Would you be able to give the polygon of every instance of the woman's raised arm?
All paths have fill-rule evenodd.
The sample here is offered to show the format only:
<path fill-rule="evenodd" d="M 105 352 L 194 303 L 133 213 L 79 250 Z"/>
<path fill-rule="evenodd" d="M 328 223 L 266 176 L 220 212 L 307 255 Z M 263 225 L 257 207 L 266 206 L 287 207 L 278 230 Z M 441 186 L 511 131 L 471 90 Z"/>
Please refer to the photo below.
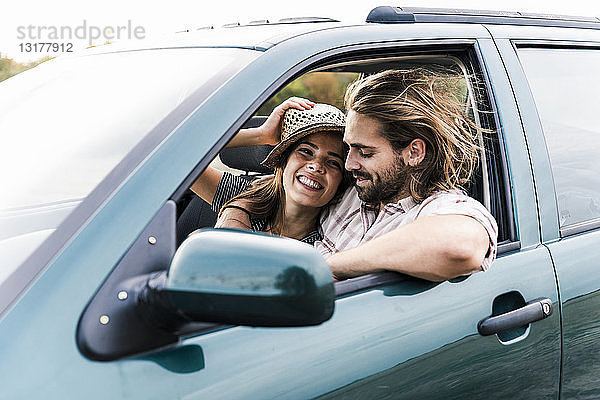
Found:
<path fill-rule="evenodd" d="M 268 144 L 275 144 L 279 143 L 280 137 L 280 121 L 286 110 L 290 108 L 296 108 L 301 110 L 310 109 L 316 104 L 306 99 L 295 97 L 291 97 L 282 103 L 273 110 L 265 122 L 260 127 L 254 128 L 241 129 L 225 147 L 228 148 Z M 194 193 L 211 205 L 223 174 L 223 172 L 209 166 L 197 179 L 190 188 Z"/>

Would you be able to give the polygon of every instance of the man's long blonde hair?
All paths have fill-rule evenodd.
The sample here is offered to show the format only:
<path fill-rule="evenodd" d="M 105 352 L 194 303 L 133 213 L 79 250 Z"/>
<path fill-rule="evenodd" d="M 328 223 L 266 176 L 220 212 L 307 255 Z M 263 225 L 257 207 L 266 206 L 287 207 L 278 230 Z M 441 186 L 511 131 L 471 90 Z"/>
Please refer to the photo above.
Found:
<path fill-rule="evenodd" d="M 444 190 L 465 189 L 477 166 L 480 148 L 477 143 L 477 127 L 466 114 L 467 104 L 457 97 L 457 90 L 466 83 L 464 75 L 445 72 L 435 72 L 421 68 L 406 70 L 389 70 L 368 76 L 353 83 L 346 91 L 345 100 L 346 109 L 373 118 L 381 124 L 381 136 L 389 141 L 397 155 L 416 138 L 422 139 L 426 145 L 426 154 L 424 160 L 414 167 L 410 167 L 407 188 L 411 196 L 417 201 L 421 201 L 437 191 Z"/>

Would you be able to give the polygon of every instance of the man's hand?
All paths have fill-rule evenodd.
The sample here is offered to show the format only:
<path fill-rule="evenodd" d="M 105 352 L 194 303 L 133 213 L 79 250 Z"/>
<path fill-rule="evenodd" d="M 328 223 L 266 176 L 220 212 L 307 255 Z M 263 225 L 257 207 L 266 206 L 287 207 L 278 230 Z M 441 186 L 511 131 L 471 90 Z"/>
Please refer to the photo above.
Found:
<path fill-rule="evenodd" d="M 478 271 L 489 249 L 489 237 L 484 227 L 473 218 L 461 215 L 437 215 L 422 218 L 394 230 L 354 248 L 334 254 L 326 260 L 335 279 L 345 279 L 365 274 L 387 270 L 395 271 L 431 281 L 444 281 L 458 276 L 471 274 Z"/>

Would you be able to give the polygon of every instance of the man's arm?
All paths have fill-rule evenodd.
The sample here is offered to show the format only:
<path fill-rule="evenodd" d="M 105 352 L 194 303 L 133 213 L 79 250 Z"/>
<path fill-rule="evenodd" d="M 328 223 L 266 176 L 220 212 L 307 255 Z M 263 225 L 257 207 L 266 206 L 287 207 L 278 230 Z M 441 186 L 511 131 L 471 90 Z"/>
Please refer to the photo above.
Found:
<path fill-rule="evenodd" d="M 335 279 L 345 279 L 374 272 L 388 270 L 395 271 L 431 281 L 442 281 L 478 271 L 488 251 L 490 241 L 486 229 L 477 221 L 471 217 L 460 215 L 435 215 L 421 218 L 353 248 L 332 255 L 327 260 Z"/>

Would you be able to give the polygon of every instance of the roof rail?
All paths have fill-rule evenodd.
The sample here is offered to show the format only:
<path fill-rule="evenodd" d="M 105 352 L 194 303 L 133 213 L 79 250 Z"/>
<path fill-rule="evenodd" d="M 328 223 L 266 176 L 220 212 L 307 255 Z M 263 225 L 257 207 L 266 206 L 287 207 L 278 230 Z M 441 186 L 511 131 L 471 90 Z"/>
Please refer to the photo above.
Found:
<path fill-rule="evenodd" d="M 265 25 L 293 24 L 304 23 L 309 23 L 332 22 L 339 22 L 341 21 L 330 18 L 324 17 L 295 17 L 293 18 L 284 18 L 277 21 L 272 22 L 266 19 L 262 20 L 252 21 L 246 24 L 235 23 L 223 25 L 223 27 L 229 28 L 234 27 L 250 26 Z"/>
<path fill-rule="evenodd" d="M 251 21 L 246 25 L 263 25 L 268 24 L 270 23 L 268 19 L 263 19 L 265 20 L 257 20 Z"/>
<path fill-rule="evenodd" d="M 341 22 L 338 20 L 326 17 L 295 17 L 293 18 L 284 18 L 279 20 L 278 23 L 294 23 L 315 22 Z"/>
<path fill-rule="evenodd" d="M 600 19 L 595 17 L 585 17 L 541 14 L 503 11 L 476 10 L 464 9 L 425 8 L 380 6 L 371 10 L 366 20 L 369 23 L 401 23 L 434 22 L 477 23 L 519 25 L 530 25 L 564 27 L 576 27 L 596 29 L 600 29 Z"/>

